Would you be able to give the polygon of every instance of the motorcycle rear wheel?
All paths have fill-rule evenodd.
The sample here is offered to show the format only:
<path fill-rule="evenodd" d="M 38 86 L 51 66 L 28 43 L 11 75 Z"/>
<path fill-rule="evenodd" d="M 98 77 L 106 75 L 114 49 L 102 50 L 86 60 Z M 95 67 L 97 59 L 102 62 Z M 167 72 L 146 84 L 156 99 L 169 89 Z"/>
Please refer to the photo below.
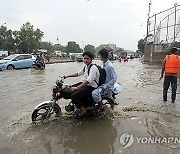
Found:
<path fill-rule="evenodd" d="M 32 122 L 41 121 L 42 121 L 49 118 L 55 111 L 56 115 L 56 116 L 60 116 L 61 114 L 61 109 L 58 104 L 55 104 L 54 109 L 50 114 L 49 112 L 50 108 L 51 107 L 46 104 L 45 104 L 43 105 L 39 108 L 34 110 L 32 114 L 32 115 L 31 119 L 32 117 Z M 47 118 L 47 116 L 48 112 L 49 114 Z"/>
<path fill-rule="evenodd" d="M 115 106 L 113 99 L 112 99 L 108 97 L 104 97 L 103 99 L 102 97 L 102 104 L 103 106 L 107 106 L 113 110 L 114 108 L 114 104 Z"/>

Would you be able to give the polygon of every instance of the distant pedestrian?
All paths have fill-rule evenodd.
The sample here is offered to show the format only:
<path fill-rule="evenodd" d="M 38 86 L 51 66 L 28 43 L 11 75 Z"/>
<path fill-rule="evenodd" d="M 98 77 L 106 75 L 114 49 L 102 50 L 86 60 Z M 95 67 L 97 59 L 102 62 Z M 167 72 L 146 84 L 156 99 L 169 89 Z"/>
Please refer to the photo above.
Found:
<path fill-rule="evenodd" d="M 124 59 L 124 62 L 128 62 L 128 58 L 126 56 Z"/>
<path fill-rule="evenodd" d="M 121 56 L 119 56 L 118 61 L 121 62 L 122 60 Z"/>
<path fill-rule="evenodd" d="M 165 103 L 167 100 L 167 94 L 170 84 L 171 84 L 172 91 L 171 100 L 172 98 L 172 103 L 174 103 L 176 99 L 177 82 L 178 75 L 179 77 L 179 84 L 180 82 L 180 56 L 177 55 L 177 48 L 174 47 L 170 50 L 171 54 L 166 56 L 163 62 L 163 66 L 160 79 L 159 79 L 160 81 L 163 77 L 164 72 L 165 72 L 165 76 L 163 86 L 163 99 Z"/>

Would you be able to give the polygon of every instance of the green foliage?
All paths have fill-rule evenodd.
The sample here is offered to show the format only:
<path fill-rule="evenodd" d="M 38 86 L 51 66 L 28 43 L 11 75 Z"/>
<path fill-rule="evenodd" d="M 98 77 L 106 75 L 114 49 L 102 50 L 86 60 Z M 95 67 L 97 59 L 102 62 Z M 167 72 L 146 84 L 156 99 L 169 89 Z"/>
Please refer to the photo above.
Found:
<path fill-rule="evenodd" d="M 138 42 L 138 48 L 141 52 L 142 50 L 142 53 L 144 53 L 145 43 L 144 44 L 144 39 L 140 39 Z"/>
<path fill-rule="evenodd" d="M 48 53 L 47 55 L 44 56 L 47 61 L 49 62 L 51 57 Z"/>
<path fill-rule="evenodd" d="M 75 44 L 77 43 L 73 41 L 69 41 L 67 47 L 66 45 L 66 49 L 67 53 L 78 53 L 84 51 L 80 48 L 79 44 Z"/>
<path fill-rule="evenodd" d="M 40 45 L 39 49 L 43 49 L 47 50 L 48 53 L 51 53 L 53 50 L 53 45 L 49 42 L 41 42 Z"/>
<path fill-rule="evenodd" d="M 140 50 L 136 50 L 136 52 L 138 55 L 143 56 L 144 53 Z"/>
<path fill-rule="evenodd" d="M 171 49 L 173 46 L 173 44 L 169 44 L 166 51 L 167 52 L 169 53 Z"/>
<path fill-rule="evenodd" d="M 8 29 L 4 26 L 1 26 L 0 29 L 0 49 L 10 51 L 15 50 L 15 41 L 13 37 L 13 32 L 10 30 L 6 30 Z"/>
<path fill-rule="evenodd" d="M 90 44 L 87 45 L 84 47 L 84 51 L 88 51 L 94 53 L 96 52 L 95 47 L 92 45 L 88 45 Z"/>
<path fill-rule="evenodd" d="M 101 46 L 96 47 L 95 51 L 96 50 L 98 52 L 107 45 L 103 44 L 99 45 Z"/>
<path fill-rule="evenodd" d="M 117 47 L 115 52 L 119 52 L 119 53 L 125 50 L 122 48 Z"/>
<path fill-rule="evenodd" d="M 32 26 L 29 22 L 26 22 L 20 29 L 20 31 L 16 31 L 14 32 L 15 40 L 15 41 L 17 45 L 18 50 L 22 52 L 23 53 L 30 53 L 34 50 L 38 49 L 40 45 L 40 42 L 44 34 L 43 33 L 40 29 L 38 29 L 34 30 L 33 24 Z"/>
<path fill-rule="evenodd" d="M 63 46 L 59 44 L 55 44 L 54 46 L 53 44 L 53 50 L 55 51 L 59 51 L 66 52 L 66 47 Z"/>

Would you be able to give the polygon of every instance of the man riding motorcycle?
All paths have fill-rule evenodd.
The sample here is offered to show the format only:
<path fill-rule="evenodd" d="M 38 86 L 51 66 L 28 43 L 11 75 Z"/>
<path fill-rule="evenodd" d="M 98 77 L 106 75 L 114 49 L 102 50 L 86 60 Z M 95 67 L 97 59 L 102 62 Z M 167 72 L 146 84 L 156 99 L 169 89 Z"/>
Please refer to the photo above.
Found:
<path fill-rule="evenodd" d="M 76 77 L 81 75 L 85 75 L 84 76 L 83 82 L 80 82 L 71 86 L 71 90 L 73 91 L 72 96 L 71 94 L 72 103 L 76 105 L 76 107 L 80 110 L 80 114 L 83 115 L 86 113 L 86 110 L 84 106 L 87 104 L 82 104 L 87 102 L 83 101 L 81 101 L 87 98 L 88 96 L 92 96 L 92 91 L 96 89 L 98 86 L 99 78 L 100 74 L 98 68 L 94 65 L 92 63 L 92 59 L 93 61 L 94 57 L 93 53 L 89 52 L 84 52 L 82 56 L 83 56 L 83 60 L 85 64 L 85 66 L 78 72 L 77 73 L 65 76 L 64 77 L 65 79 L 69 77 Z"/>
<path fill-rule="evenodd" d="M 73 114 L 73 116 L 80 116 L 80 117 L 88 115 L 88 116 L 94 114 L 104 111 L 102 107 L 101 110 L 96 103 L 92 96 L 92 91 L 99 87 L 103 82 L 105 81 L 101 79 L 106 79 L 106 74 L 104 78 L 102 78 L 102 68 L 100 69 L 98 65 L 92 64 L 92 61 L 94 57 L 92 53 L 88 52 L 84 52 L 83 55 L 85 66 L 78 72 L 74 74 L 61 77 L 61 79 L 56 81 L 56 85 L 53 88 L 52 93 L 53 91 L 52 98 L 50 101 L 45 101 L 38 104 L 32 114 L 32 121 L 34 122 L 40 120 L 49 119 L 51 115 L 55 113 L 58 117 L 62 113 L 61 108 L 58 104 L 57 102 L 61 99 L 67 99 L 65 100 L 71 99 L 71 102 L 67 105 L 65 107 L 65 111 L 66 111 Z M 101 103 L 105 106 L 109 107 L 113 110 L 115 105 L 119 105 L 118 104 L 115 100 L 115 95 L 116 95 L 121 92 L 121 87 L 119 84 L 115 83 L 112 89 L 112 97 L 110 97 L 103 95 L 101 99 Z M 85 75 L 84 76 L 83 82 L 80 82 L 76 84 L 70 86 L 64 84 L 64 79 L 68 78 L 69 77 L 76 77 L 81 75 Z"/>
<path fill-rule="evenodd" d="M 45 69 L 45 64 L 44 59 L 42 55 L 42 53 L 38 53 L 40 54 L 37 54 L 36 62 L 40 64 L 41 66 L 39 67 L 42 67 L 42 65 Z"/>

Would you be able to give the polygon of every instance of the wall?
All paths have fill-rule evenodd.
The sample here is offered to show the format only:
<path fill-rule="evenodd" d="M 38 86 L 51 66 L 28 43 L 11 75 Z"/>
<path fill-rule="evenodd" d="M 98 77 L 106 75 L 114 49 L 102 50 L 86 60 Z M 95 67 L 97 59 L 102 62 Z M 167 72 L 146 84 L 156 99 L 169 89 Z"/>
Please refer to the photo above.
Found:
<path fill-rule="evenodd" d="M 154 62 L 161 63 L 165 57 L 169 52 L 168 51 L 167 53 L 169 44 L 156 44 L 150 43 L 145 46 L 144 61 L 147 62 Z M 176 42 L 175 44 L 174 42 L 174 46 L 178 48 L 180 48 L 180 42 Z"/>

